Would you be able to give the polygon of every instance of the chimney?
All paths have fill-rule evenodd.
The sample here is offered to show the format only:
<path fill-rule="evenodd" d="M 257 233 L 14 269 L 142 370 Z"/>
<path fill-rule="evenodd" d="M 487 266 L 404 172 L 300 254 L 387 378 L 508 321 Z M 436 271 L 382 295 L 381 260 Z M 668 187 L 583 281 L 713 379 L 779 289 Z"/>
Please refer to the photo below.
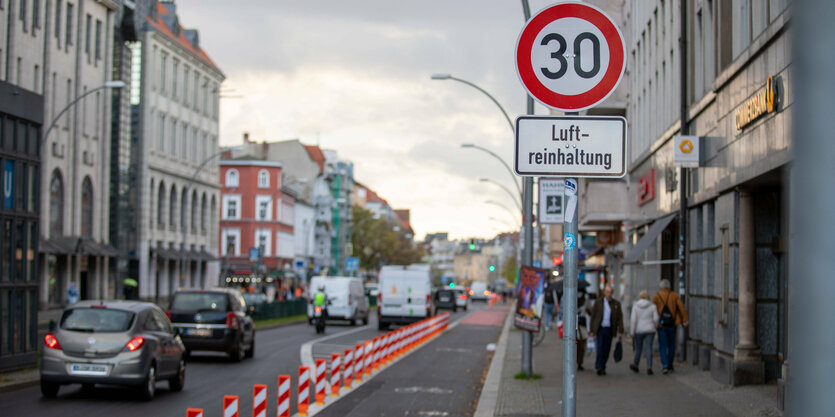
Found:
<path fill-rule="evenodd" d="M 250 142 L 249 138 L 249 134 L 248 132 L 244 132 L 243 135 L 244 144 L 249 144 Z"/>

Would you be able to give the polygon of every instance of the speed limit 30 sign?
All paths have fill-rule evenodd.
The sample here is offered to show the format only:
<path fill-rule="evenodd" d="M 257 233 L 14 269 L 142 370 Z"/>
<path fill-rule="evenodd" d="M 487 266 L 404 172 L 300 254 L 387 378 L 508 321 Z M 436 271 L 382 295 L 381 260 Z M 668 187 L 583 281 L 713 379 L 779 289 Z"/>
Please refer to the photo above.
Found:
<path fill-rule="evenodd" d="M 623 76 L 625 65 L 625 46 L 622 34 L 611 18 L 598 8 L 585 3 L 567 2 L 553 5 L 541 11 L 531 18 L 520 33 L 516 49 L 516 65 L 519 78 L 531 96 L 544 105 L 565 112 L 574 112 L 591 108 L 605 100 L 615 89 Z"/>

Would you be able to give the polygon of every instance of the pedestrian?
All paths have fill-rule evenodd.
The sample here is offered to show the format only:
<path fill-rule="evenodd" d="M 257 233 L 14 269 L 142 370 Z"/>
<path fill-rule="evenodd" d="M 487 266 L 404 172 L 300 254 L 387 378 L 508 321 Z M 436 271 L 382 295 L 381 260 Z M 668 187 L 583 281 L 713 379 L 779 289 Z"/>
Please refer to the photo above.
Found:
<path fill-rule="evenodd" d="M 544 290 L 544 311 L 545 325 L 546 329 L 550 329 L 552 322 L 554 318 L 554 312 L 557 298 L 555 286 L 551 280 L 547 280 Z"/>
<path fill-rule="evenodd" d="M 634 353 L 634 358 L 633 362 L 629 367 L 633 372 L 638 373 L 641 353 L 646 353 L 647 375 L 653 375 L 652 366 L 652 347 L 654 336 L 659 320 L 659 315 L 656 307 L 649 299 L 649 293 L 645 290 L 639 294 L 639 299 L 633 306 L 631 311 L 630 328 L 630 333 L 633 337 Z"/>
<path fill-rule="evenodd" d="M 596 349 L 596 359 L 595 368 L 597 371 L 597 375 L 606 375 L 606 366 L 610 352 L 614 335 L 622 337 L 624 328 L 623 319 L 623 315 L 620 303 L 612 297 L 614 290 L 611 285 L 607 285 L 604 290 L 604 297 L 596 301 L 593 308 L 591 319 L 591 330 L 588 336 L 595 337 Z"/>
<path fill-rule="evenodd" d="M 678 325 L 688 326 L 689 322 L 689 317 L 678 294 L 671 290 L 670 280 L 662 279 L 659 284 L 659 292 L 654 295 L 652 302 L 656 306 L 659 317 L 658 331 L 659 339 L 659 352 L 663 368 L 662 373 L 665 374 L 674 371 L 673 363 L 674 365 L 676 338 L 676 330 Z"/>
<path fill-rule="evenodd" d="M 77 303 L 79 300 L 79 292 L 77 287 L 74 281 L 71 281 L 68 287 L 67 292 L 67 302 L 71 305 Z"/>

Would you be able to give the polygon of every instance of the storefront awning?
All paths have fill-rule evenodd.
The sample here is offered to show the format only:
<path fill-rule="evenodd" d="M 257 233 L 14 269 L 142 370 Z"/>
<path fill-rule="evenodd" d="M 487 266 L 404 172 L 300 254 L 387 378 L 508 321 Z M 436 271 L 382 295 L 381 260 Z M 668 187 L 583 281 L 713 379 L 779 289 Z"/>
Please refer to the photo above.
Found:
<path fill-rule="evenodd" d="M 69 255 L 76 254 L 98 256 L 118 257 L 122 254 L 119 250 L 107 244 L 97 242 L 90 238 L 84 238 L 76 236 L 61 236 L 48 239 L 41 237 L 39 243 L 39 252 L 46 253 Z"/>
<path fill-rule="evenodd" d="M 647 233 L 643 235 L 635 245 L 628 250 L 623 262 L 626 263 L 635 263 L 647 249 L 651 244 L 672 221 L 678 215 L 674 213 L 655 221 L 650 227 Z"/>
<path fill-rule="evenodd" d="M 181 259 L 181 254 L 177 250 L 165 248 L 154 248 L 153 251 L 155 252 L 158 259 L 169 260 Z"/>
<path fill-rule="evenodd" d="M 77 238 L 63 237 L 59 237 L 51 239 L 48 239 L 41 236 L 39 242 L 39 252 L 49 254 L 72 254 L 76 252 Z"/>
<path fill-rule="evenodd" d="M 115 248 L 107 244 L 100 243 L 90 238 L 80 238 L 80 242 L 78 247 L 79 253 L 86 255 L 99 256 L 117 257 L 121 255 L 121 252 Z"/>

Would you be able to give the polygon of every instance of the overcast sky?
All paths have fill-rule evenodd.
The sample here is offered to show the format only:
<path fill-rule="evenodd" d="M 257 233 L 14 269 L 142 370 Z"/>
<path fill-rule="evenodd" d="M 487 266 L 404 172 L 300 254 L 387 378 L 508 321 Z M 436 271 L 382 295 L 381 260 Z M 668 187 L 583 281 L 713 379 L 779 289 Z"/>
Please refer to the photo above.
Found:
<path fill-rule="evenodd" d="M 224 94 L 243 97 L 221 99 L 220 141 L 223 146 L 239 144 L 245 131 L 254 139 L 274 141 L 294 138 L 332 150 L 355 164 L 355 179 L 374 189 L 395 208 L 409 208 L 417 239 L 434 232 L 448 231 L 455 238 L 488 237 L 509 229 L 520 218 L 511 197 L 497 186 L 477 181 L 481 176 L 495 180 L 515 191 L 510 174 L 496 159 L 476 150 L 459 148 L 461 143 L 475 143 L 493 150 L 513 166 L 513 133 L 498 108 L 482 93 L 456 81 L 430 81 L 432 73 L 446 73 L 473 82 L 494 95 L 512 118 L 525 112 L 525 92 L 516 74 L 513 55 L 517 37 L 524 23 L 520 0 L 423 0 L 419 1 L 361 0 L 280 1 L 272 0 L 177 0 L 181 25 L 199 29 L 201 45 L 225 73 Z M 531 0 L 532 14 L 551 2 Z M 516 220 L 507 211 L 484 200 L 495 200 L 515 212 Z M 537 114 L 546 112 L 537 104 Z"/>

